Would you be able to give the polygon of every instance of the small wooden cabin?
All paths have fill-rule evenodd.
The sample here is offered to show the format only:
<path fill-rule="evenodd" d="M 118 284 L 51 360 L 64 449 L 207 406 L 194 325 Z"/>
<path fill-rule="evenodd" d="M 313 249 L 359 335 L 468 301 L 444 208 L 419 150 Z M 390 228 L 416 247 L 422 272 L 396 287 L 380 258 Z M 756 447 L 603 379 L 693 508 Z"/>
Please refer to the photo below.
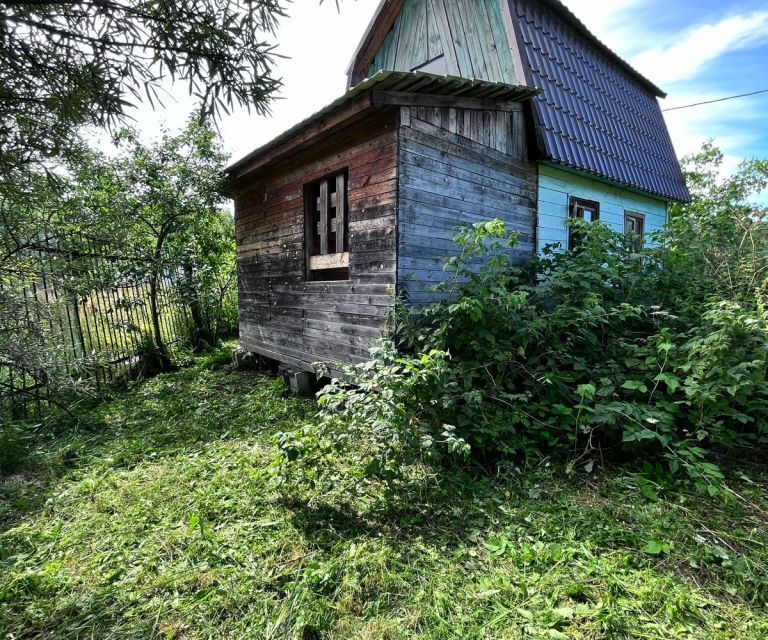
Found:
<path fill-rule="evenodd" d="M 419 304 L 430 299 L 429 287 L 444 278 L 443 259 L 457 249 L 451 240 L 457 226 L 499 217 L 520 234 L 519 256 L 529 255 L 551 243 L 568 244 L 566 220 L 571 216 L 603 221 L 620 230 L 641 235 L 665 225 L 668 203 L 689 197 L 657 100 L 663 93 L 602 44 L 558 0 L 383 0 L 349 68 L 349 91 L 337 101 L 228 168 L 235 204 L 240 282 L 240 335 L 242 348 L 306 371 L 318 362 L 356 362 L 365 360 L 397 295 Z"/>

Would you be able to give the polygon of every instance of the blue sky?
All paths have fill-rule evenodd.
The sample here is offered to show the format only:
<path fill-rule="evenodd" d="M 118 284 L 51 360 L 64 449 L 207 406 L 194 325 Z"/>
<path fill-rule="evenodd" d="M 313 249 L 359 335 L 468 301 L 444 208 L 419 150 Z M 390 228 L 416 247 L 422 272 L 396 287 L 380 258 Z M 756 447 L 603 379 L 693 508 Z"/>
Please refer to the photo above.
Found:
<path fill-rule="evenodd" d="M 768 2 L 764 0 L 563 0 L 597 36 L 668 93 L 663 108 L 768 88 Z M 285 55 L 276 72 L 286 83 L 271 117 L 260 118 L 240 110 L 225 118 L 220 127 L 227 148 L 236 159 L 337 98 L 344 92 L 346 66 L 380 0 L 342 0 L 340 14 L 329 0 L 320 5 L 319 0 L 296 0 L 289 6 L 290 18 L 285 20 L 277 36 L 278 51 Z M 730 170 L 744 157 L 768 157 L 768 94 L 665 114 L 679 156 L 696 150 L 708 138 L 714 138 L 725 152 Z M 182 125 L 193 104 L 179 91 L 171 90 L 165 110 L 153 113 L 144 107 L 135 114 L 140 125 L 150 137 L 162 123 L 172 128 Z M 318 33 L 333 34 L 318 41 Z"/>
<path fill-rule="evenodd" d="M 664 108 L 755 91 L 768 88 L 768 3 L 755 0 L 737 2 L 708 0 L 617 0 L 609 5 L 588 0 L 565 0 L 574 12 L 611 47 L 666 91 L 670 96 L 661 103 Z M 665 113 L 679 155 L 696 150 L 706 138 L 714 138 L 727 154 L 729 169 L 746 157 L 768 157 L 768 93 L 759 96 Z"/>

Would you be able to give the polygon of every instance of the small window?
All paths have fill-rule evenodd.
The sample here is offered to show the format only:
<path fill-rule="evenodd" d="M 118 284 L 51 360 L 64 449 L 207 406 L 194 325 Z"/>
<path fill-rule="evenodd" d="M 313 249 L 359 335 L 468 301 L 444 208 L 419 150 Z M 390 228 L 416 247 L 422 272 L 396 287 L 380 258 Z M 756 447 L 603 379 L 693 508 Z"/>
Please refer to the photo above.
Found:
<path fill-rule="evenodd" d="M 625 212 L 624 222 L 625 232 L 627 234 L 636 236 L 641 239 L 644 237 L 645 231 L 645 216 L 641 214 L 635 213 Z"/>
<path fill-rule="evenodd" d="M 585 220 L 588 222 L 595 222 L 599 220 L 600 216 L 600 206 L 599 202 L 574 197 L 570 197 L 569 218 L 576 218 Z M 573 228 L 569 229 L 568 249 L 572 251 L 579 242 L 575 236 Z"/>
<path fill-rule="evenodd" d="M 311 281 L 349 280 L 348 226 L 347 181 L 347 173 L 341 173 L 305 186 L 305 222 L 307 265 L 307 279 Z"/>

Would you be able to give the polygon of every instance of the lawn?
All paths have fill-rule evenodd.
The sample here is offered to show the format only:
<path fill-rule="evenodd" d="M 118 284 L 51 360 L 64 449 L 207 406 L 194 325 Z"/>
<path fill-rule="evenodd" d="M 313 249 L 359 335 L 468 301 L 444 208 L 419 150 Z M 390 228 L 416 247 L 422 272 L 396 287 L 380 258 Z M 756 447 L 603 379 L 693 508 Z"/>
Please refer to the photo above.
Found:
<path fill-rule="evenodd" d="M 745 464 L 728 468 L 728 486 L 734 491 L 712 499 L 677 489 L 660 494 L 642 493 L 628 469 L 614 469 L 589 477 L 567 477 L 562 466 L 539 464 L 487 478 L 456 471 L 435 476 L 416 468 L 410 488 L 392 499 L 375 485 L 362 498 L 346 499 L 332 492 L 276 488 L 268 472 L 275 434 L 313 420 L 314 403 L 290 397 L 276 378 L 229 371 L 213 355 L 182 371 L 153 379 L 81 411 L 54 428 L 40 427 L 28 438 L 29 460 L 13 474 L 0 477 L 0 638 L 205 638 L 388 639 L 403 638 L 660 639 L 764 639 L 768 637 L 768 471 Z"/>

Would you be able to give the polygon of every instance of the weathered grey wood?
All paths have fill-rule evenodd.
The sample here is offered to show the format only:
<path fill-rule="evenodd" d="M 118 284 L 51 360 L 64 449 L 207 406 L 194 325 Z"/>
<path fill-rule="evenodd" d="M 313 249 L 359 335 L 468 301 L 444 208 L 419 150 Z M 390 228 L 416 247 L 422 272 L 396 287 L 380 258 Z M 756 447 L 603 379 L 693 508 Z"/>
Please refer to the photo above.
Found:
<path fill-rule="evenodd" d="M 498 101 L 476 98 L 469 98 L 390 91 L 372 91 L 372 99 L 374 106 L 412 106 L 430 108 L 485 110 L 490 110 L 502 112 L 522 112 L 522 106 L 519 102 L 507 101 Z"/>
<path fill-rule="evenodd" d="M 319 222 L 320 250 L 321 254 L 328 254 L 328 180 L 323 180 L 320 185 L 320 218 Z"/>
<path fill-rule="evenodd" d="M 255 173 L 236 200 L 242 348 L 309 370 L 313 362 L 360 362 L 367 358 L 368 351 L 381 332 L 395 297 L 396 251 L 397 135 L 393 125 L 398 115 L 390 112 L 390 116 L 372 118 L 367 129 L 355 122 L 350 129 L 337 132 L 338 144 L 330 145 L 324 139 L 313 146 L 312 140 L 296 152 L 296 162 L 277 164 L 266 173 Z M 337 245 L 325 247 L 327 256 L 306 256 L 310 230 L 306 225 L 304 185 L 345 172 L 348 199 L 336 198 L 337 230 L 347 226 L 349 251 L 337 252 L 345 236 L 337 231 Z M 348 265 L 349 281 L 307 282 L 308 267 L 336 269 Z M 319 201 L 325 224 L 330 224 L 330 184 L 325 181 Z M 336 193 L 344 194 L 344 183 L 336 183 Z M 336 253 L 344 254 L 340 261 Z"/>
<path fill-rule="evenodd" d="M 338 253 L 313 256 L 310 257 L 310 270 L 321 270 L 345 268 L 349 266 L 349 253 L 339 252 Z"/>
<path fill-rule="evenodd" d="M 427 18 L 427 42 L 428 48 L 427 55 L 429 60 L 433 60 L 444 55 L 445 51 L 443 42 L 437 21 L 433 4 L 433 0 L 428 0 L 425 4 L 425 10 Z"/>
<path fill-rule="evenodd" d="M 346 200 L 344 196 L 346 189 L 345 178 L 344 174 L 338 174 L 336 182 L 335 204 L 336 208 L 336 250 L 337 254 L 341 254 L 345 252 L 346 204 Z M 346 256 L 347 267 L 348 265 L 348 253 Z"/>
<path fill-rule="evenodd" d="M 432 13 L 436 24 L 440 32 L 440 37 L 445 55 L 446 55 L 448 64 L 448 70 L 451 75 L 460 76 L 460 71 L 459 64 L 453 41 L 451 29 L 451 24 L 448 18 L 443 0 L 429 0 L 429 9 Z"/>
<path fill-rule="evenodd" d="M 377 20 L 374 30 L 356 57 L 350 79 L 352 85 L 380 70 L 408 71 L 420 68 L 444 55 L 448 74 L 511 84 L 517 84 L 519 80 L 515 67 L 511 62 L 511 53 L 498 0 L 392 0 Z"/>
<path fill-rule="evenodd" d="M 514 116 L 523 114 L 486 110 L 460 109 L 441 111 L 439 119 L 428 108 L 411 108 L 410 120 L 400 124 L 398 214 L 398 291 L 404 293 L 412 304 L 424 304 L 436 298 L 430 287 L 451 277 L 442 267 L 446 257 L 461 253 L 453 239 L 459 226 L 496 218 L 503 220 L 509 230 L 518 233 L 518 247 L 509 254 L 516 260 L 523 259 L 534 251 L 536 204 L 536 166 L 523 157 L 522 147 L 515 141 L 512 145 L 512 155 L 508 154 L 509 140 L 515 135 Z"/>

